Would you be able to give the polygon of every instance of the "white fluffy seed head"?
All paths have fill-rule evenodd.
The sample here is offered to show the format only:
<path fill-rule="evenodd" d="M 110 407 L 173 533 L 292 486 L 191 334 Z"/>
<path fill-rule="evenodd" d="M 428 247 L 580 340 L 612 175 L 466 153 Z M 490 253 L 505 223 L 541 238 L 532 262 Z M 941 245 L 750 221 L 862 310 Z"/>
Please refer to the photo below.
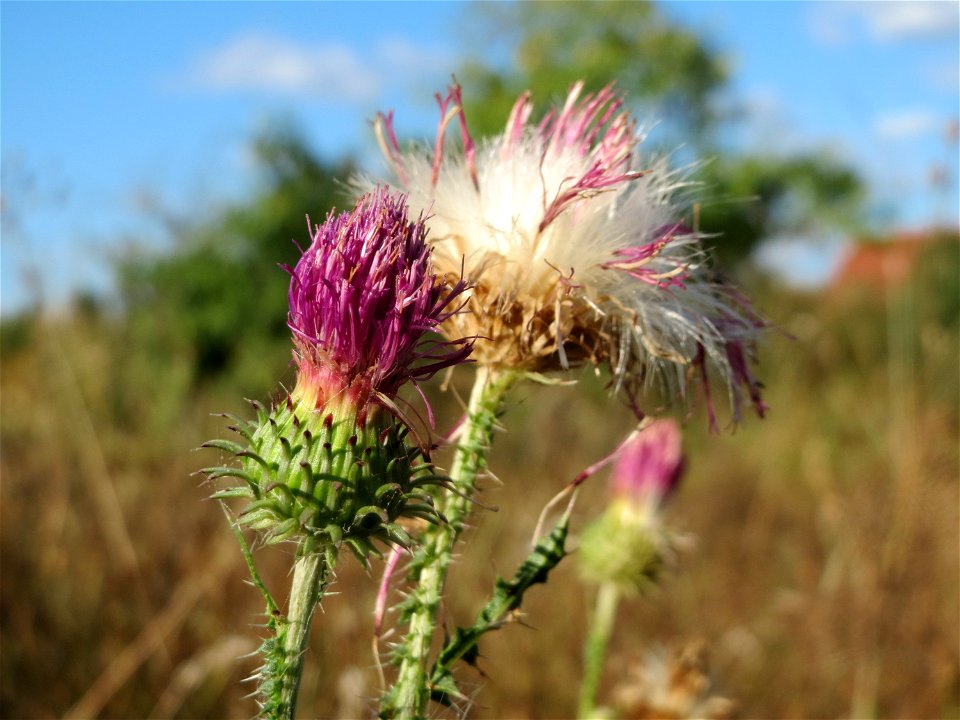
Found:
<path fill-rule="evenodd" d="M 440 102 L 444 121 L 433 149 L 399 150 L 390 127 L 392 116 L 379 116 L 378 133 L 397 177 L 393 183 L 407 194 L 412 213 L 424 212 L 438 272 L 452 276 L 463 274 L 473 286 L 466 311 L 451 318 L 451 334 L 478 336 L 473 357 L 482 363 L 538 372 L 566 368 L 584 362 L 609 364 L 617 386 L 634 393 L 655 382 L 680 395 L 693 374 L 705 379 L 708 364 L 726 380 L 736 413 L 741 405 L 741 383 L 762 412 L 758 389 L 747 365 L 755 336 L 764 324 L 739 294 L 711 279 L 698 233 L 684 226 L 677 196 L 689 182 L 662 157 L 644 157 L 636 150 L 641 139 L 611 88 L 580 98 L 582 87 L 577 84 L 564 104 L 537 126 L 529 125 L 530 104 L 527 94 L 518 99 L 504 133 L 475 147 L 460 109 L 462 150 L 444 152 L 443 132 L 451 122 L 450 108 L 462 107 L 458 85 Z M 366 190 L 373 181 L 361 177 L 355 184 Z"/>

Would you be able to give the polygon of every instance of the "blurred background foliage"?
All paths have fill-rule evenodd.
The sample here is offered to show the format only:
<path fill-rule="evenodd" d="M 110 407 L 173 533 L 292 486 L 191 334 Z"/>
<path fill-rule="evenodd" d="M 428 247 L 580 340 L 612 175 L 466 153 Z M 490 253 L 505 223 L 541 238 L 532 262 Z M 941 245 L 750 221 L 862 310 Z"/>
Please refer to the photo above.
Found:
<path fill-rule="evenodd" d="M 353 203 L 340 183 L 355 171 L 350 159 L 328 164 L 313 154 L 304 139 L 290 128 L 254 139 L 253 148 L 262 188 L 249 202 L 228 209 L 204 223 L 181 229 L 170 254 L 124 258 L 118 265 L 119 292 L 131 345 L 152 344 L 151 355 L 164 354 L 169 361 L 181 356 L 191 357 L 191 383 L 228 379 L 246 392 L 261 391 L 277 379 L 278 359 L 290 354 L 286 321 L 288 276 L 277 267 L 296 264 L 301 247 L 309 243 L 307 216 L 320 224 L 333 206 Z"/>
<path fill-rule="evenodd" d="M 512 52 L 501 68 L 465 58 L 459 71 L 472 130 L 479 137 L 499 130 L 516 95 L 529 88 L 541 110 L 581 77 L 593 91 L 613 80 L 630 101 L 662 108 L 667 140 L 682 138 L 694 156 L 713 158 L 694 171 L 699 229 L 712 234 L 722 269 L 736 276 L 777 325 L 760 355 L 771 415 L 728 436 L 709 436 L 699 412 L 687 419 L 690 474 L 669 509 L 669 523 L 696 539 L 660 592 L 624 604 L 604 687 L 608 694 L 627 680 L 625 667 L 651 649 L 704 637 L 711 650 L 716 692 L 737 699 L 742 717 L 956 717 L 960 709 L 958 646 L 958 367 L 960 271 L 957 232 L 932 232 L 914 242 L 907 272 L 852 271 L 824 289 L 803 292 L 784 287 L 751 266 L 752 251 L 779 232 L 859 228 L 862 186 L 855 174 L 827 155 L 755 156 L 725 150 L 720 129 L 735 121 L 715 101 L 727 75 L 722 55 L 645 3 L 480 4 L 475 10 L 478 43 L 495 34 Z M 68 308 L 35 307 L 1 321 L 0 536 L 4 578 L 0 594 L 0 712 L 5 717 L 250 717 L 255 710 L 240 681 L 255 665 L 236 658 L 254 648 L 261 606 L 221 513 L 190 473 L 213 459 L 190 449 L 226 430 L 213 411 L 247 412 L 241 398 L 274 398 L 292 378 L 286 311 L 287 275 L 277 266 L 295 262 L 308 237 L 305 214 L 317 221 L 352 202 L 342 183 L 355 170 L 351 159 L 322 160 L 294 130 L 283 130 L 253 140 L 261 181 L 252 197 L 213 215 L 171 225 L 171 245 L 162 252 L 139 248 L 116 261 L 117 297 L 78 297 Z M 505 485 L 490 483 L 482 499 L 502 509 L 478 518 L 450 584 L 447 623 L 467 623 L 498 573 L 509 574 L 523 556 L 540 508 L 575 473 L 607 452 L 631 423 L 630 413 L 606 395 L 603 379 L 584 375 L 576 388 L 528 388 L 511 404 L 491 464 Z M 589 595 L 566 562 L 547 587 L 532 591 L 524 626 L 507 627 L 484 644 L 478 670 L 464 669 L 464 683 L 476 688 L 475 717 L 570 717 L 575 705 Z M 370 654 L 370 612 L 379 566 L 368 572 L 347 560 L 317 625 L 303 690 L 303 716 L 362 717 L 377 687 Z M 441 428 L 456 419 L 468 372 L 455 376 L 451 392 L 431 386 Z M 599 477 L 578 507 L 577 528 L 601 511 L 605 491 Z M 285 583 L 283 548 L 259 553 L 269 583 Z"/>

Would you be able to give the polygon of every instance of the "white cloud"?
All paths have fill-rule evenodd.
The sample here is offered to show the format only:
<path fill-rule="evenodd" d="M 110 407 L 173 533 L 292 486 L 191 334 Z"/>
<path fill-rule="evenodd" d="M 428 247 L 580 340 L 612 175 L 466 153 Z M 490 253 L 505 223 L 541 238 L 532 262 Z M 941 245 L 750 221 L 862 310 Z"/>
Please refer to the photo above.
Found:
<path fill-rule="evenodd" d="M 960 30 L 960 4 L 947 0 L 897 0 L 889 2 L 814 3 L 811 18 L 811 29 L 815 39 L 826 45 L 841 45 L 864 33 L 877 42 L 892 42 L 910 40 L 929 40 L 941 38 L 956 38 Z"/>
<path fill-rule="evenodd" d="M 412 83 L 426 83 L 439 89 L 448 78 L 454 59 L 452 52 L 441 48 L 426 47 L 399 36 L 383 38 L 371 44 L 367 50 L 336 43 L 311 46 L 286 38 L 260 33 L 247 33 L 236 37 L 194 59 L 178 83 L 194 88 L 218 91 L 256 91 L 288 94 L 320 100 L 361 104 L 382 100 L 386 91 L 399 88 L 408 89 Z"/>
<path fill-rule="evenodd" d="M 377 45 L 376 52 L 378 59 L 389 66 L 394 73 L 398 70 L 404 73 L 413 74 L 423 73 L 429 75 L 440 73 L 449 73 L 454 65 L 455 59 L 452 53 L 434 48 L 425 47 L 406 38 L 400 37 L 392 37 L 381 40 Z"/>
<path fill-rule="evenodd" d="M 926 39 L 937 37 L 956 37 L 960 27 L 960 4 L 948 1 L 927 0 L 910 2 L 871 2 L 857 3 L 856 7 L 862 11 L 872 35 L 879 40 Z"/>
<path fill-rule="evenodd" d="M 262 90 L 305 95 L 318 99 L 360 102 L 369 100 L 376 96 L 381 86 L 382 79 L 368 67 L 354 49 L 344 45 L 332 44 L 308 47 L 289 40 L 262 34 L 247 34 L 235 38 L 224 45 L 196 59 L 188 73 L 188 81 L 192 86 L 222 91 L 239 90 Z"/>
<path fill-rule="evenodd" d="M 809 17 L 810 23 L 810 29 L 814 40 L 822 45 L 831 46 L 845 45 L 850 40 L 849 17 L 845 9 L 847 5 L 839 6 L 833 3 L 817 3 L 812 6 L 812 11 Z"/>
<path fill-rule="evenodd" d="M 824 153 L 840 161 L 846 161 L 849 149 L 847 140 L 839 135 L 813 134 L 796 125 L 790 114 L 789 104 L 780 90 L 769 86 L 754 86 L 741 92 L 735 104 L 729 107 L 733 118 L 729 130 L 731 138 L 738 147 L 752 153 L 761 153 L 783 158 L 799 154 L 815 154 Z"/>
<path fill-rule="evenodd" d="M 929 111 L 921 109 L 908 109 L 880 114 L 874 121 L 874 130 L 879 137 L 889 140 L 913 139 L 936 131 L 943 123 L 937 115 Z"/>
<path fill-rule="evenodd" d="M 755 87 L 744 93 L 741 109 L 740 130 L 753 148 L 761 147 L 774 153 L 788 153 L 794 151 L 796 138 L 790 126 L 783 98 L 779 91 L 768 87 Z"/>

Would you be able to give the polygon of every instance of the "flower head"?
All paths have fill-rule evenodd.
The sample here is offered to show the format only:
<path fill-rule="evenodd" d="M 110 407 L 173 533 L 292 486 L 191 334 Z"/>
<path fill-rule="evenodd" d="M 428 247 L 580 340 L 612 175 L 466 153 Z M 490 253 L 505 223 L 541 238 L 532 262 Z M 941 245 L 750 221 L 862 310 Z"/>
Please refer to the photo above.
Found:
<path fill-rule="evenodd" d="M 584 362 L 610 365 L 617 386 L 631 393 L 657 383 L 681 396 L 690 377 L 707 379 L 710 366 L 727 382 L 736 416 L 745 393 L 762 414 L 759 386 L 749 368 L 753 342 L 763 323 L 743 298 L 709 277 L 699 235 L 684 224 L 674 198 L 685 183 L 663 158 L 640 161 L 635 124 L 610 86 L 590 95 L 577 82 L 563 103 L 534 125 L 529 92 L 517 99 L 502 134 L 478 147 L 469 134 L 459 85 L 453 84 L 446 97 L 437 96 L 442 116 L 433 148 L 401 152 L 392 127 L 393 113 L 377 117 L 376 132 L 396 177 L 395 184 L 409 194 L 410 206 L 426 212 L 438 270 L 456 277 L 463 267 L 471 287 L 467 312 L 450 319 L 456 334 L 480 337 L 474 356 L 481 363 L 538 372 L 565 368 Z M 445 130 L 456 119 L 462 144 L 459 152 L 445 152 Z"/>
<path fill-rule="evenodd" d="M 611 461 L 615 463 L 611 478 L 611 502 L 602 516 L 585 528 L 581 542 L 580 563 L 584 578 L 596 582 L 612 582 L 626 592 L 642 591 L 657 580 L 664 565 L 672 555 L 671 535 L 661 527 L 660 510 L 663 503 L 676 487 L 685 469 L 680 428 L 673 420 L 655 420 L 643 429 L 632 432 L 610 456 L 580 475 L 591 474 Z"/>
<path fill-rule="evenodd" d="M 450 303 L 466 288 L 463 282 L 448 284 L 431 269 L 431 251 L 422 219 L 409 222 L 404 197 L 379 188 L 360 199 L 352 213 L 330 214 L 322 225 L 314 227 L 312 242 L 291 272 L 288 324 L 293 333 L 299 374 L 294 396 L 322 409 L 331 399 L 342 397 L 362 408 L 373 396 L 393 398 L 404 382 L 424 379 L 440 369 L 463 361 L 472 350 L 469 342 L 420 344 L 423 336 L 451 317 Z"/>
<path fill-rule="evenodd" d="M 433 474 L 427 448 L 406 442 L 410 427 L 401 416 L 394 399 L 403 382 L 423 379 L 440 369 L 465 360 L 472 348 L 470 341 L 423 341 L 423 337 L 452 316 L 451 303 L 466 287 L 462 281 L 451 285 L 433 273 L 423 220 L 408 221 L 404 197 L 380 188 L 361 198 L 352 212 L 329 215 L 323 224 L 314 228 L 311 244 L 290 274 L 288 325 L 293 332 L 298 375 L 295 390 L 269 410 L 256 403 L 257 419 L 249 423 L 235 417 L 232 427 L 246 443 L 217 440 L 205 444 L 239 457 L 240 468 L 221 466 L 205 469 L 210 478 L 240 478 L 244 484 L 215 493 L 218 498 L 245 498 L 251 501 L 238 519 L 252 529 L 263 531 L 268 543 L 309 536 L 331 552 L 345 542 L 363 559 L 375 551 L 374 542 L 409 544 L 410 538 L 396 520 L 403 517 L 437 521 L 439 517 L 424 487 L 446 484 L 446 478 Z M 378 405 L 386 406 L 391 412 L 376 412 Z"/>
<path fill-rule="evenodd" d="M 611 694 L 617 717 L 642 718 L 662 718 L 716 720 L 734 717 L 738 704 L 730 699 L 710 694 L 711 683 L 707 645 L 703 640 L 692 640 L 668 649 L 658 645 L 645 652 L 639 661 L 632 661 L 619 669 L 624 678 L 614 686 Z"/>

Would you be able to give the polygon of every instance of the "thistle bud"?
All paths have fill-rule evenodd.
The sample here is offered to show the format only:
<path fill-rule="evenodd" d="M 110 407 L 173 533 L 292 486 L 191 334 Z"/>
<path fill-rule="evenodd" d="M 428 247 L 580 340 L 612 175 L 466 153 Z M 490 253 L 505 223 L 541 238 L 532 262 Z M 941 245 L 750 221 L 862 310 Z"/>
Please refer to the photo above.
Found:
<path fill-rule="evenodd" d="M 633 434 L 618 450 L 610 485 L 612 499 L 604 514 L 583 531 L 579 555 L 581 570 L 585 579 L 596 583 L 611 582 L 624 592 L 639 592 L 657 580 L 669 549 L 668 537 L 660 525 L 660 509 L 679 482 L 684 466 L 680 430 L 674 421 L 660 420 Z"/>
<path fill-rule="evenodd" d="M 361 558 L 374 551 L 373 540 L 404 544 L 410 539 L 395 520 L 402 517 L 439 518 L 425 487 L 447 481 L 433 474 L 425 449 L 407 441 L 409 431 L 394 400 L 403 383 L 424 380 L 440 369 L 465 361 L 471 350 L 470 342 L 422 342 L 424 336 L 449 317 L 451 304 L 465 284 L 449 285 L 433 274 L 423 221 L 408 222 L 404 197 L 379 189 L 360 199 L 353 212 L 329 215 L 324 224 L 313 229 L 311 243 L 294 269 L 286 268 L 291 276 L 288 324 L 293 334 L 297 379 L 293 392 L 269 411 L 257 404 L 257 420 L 247 423 L 238 420 L 234 428 L 246 441 L 245 446 L 218 440 L 207 444 L 231 452 L 240 459 L 240 468 L 208 468 L 210 477 L 237 476 L 246 484 L 215 494 L 218 498 L 243 497 L 252 500 L 240 517 L 242 523 L 264 533 L 268 543 L 308 535 L 331 547 L 346 542 Z"/>

